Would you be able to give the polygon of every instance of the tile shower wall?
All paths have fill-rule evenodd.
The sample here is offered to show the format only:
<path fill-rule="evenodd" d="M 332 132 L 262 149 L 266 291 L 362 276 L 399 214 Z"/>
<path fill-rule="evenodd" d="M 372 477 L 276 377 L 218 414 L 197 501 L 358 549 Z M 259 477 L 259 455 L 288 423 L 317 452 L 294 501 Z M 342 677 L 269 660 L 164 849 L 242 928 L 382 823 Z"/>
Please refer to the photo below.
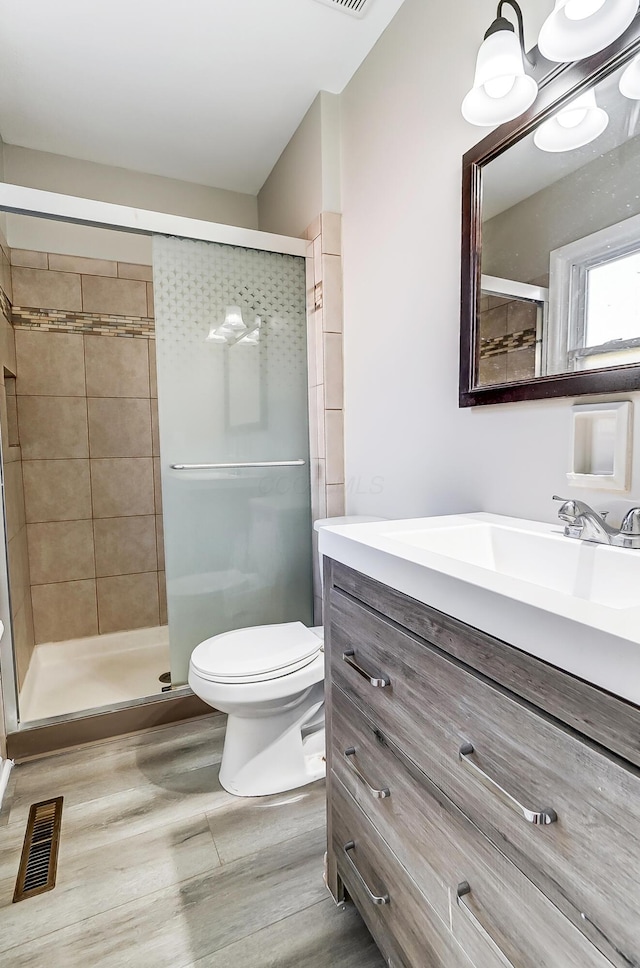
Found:
<path fill-rule="evenodd" d="M 308 228 L 306 234 L 309 244 L 307 271 L 308 374 L 312 475 L 312 513 L 314 519 L 344 515 L 345 504 L 343 381 L 343 334 L 341 232 L 341 215 L 328 212 L 321 215 Z M 314 572 L 315 622 L 321 622 L 320 579 L 316 552 L 317 544 L 314 532 Z"/>
<path fill-rule="evenodd" d="M 480 302 L 480 345 L 478 378 L 481 385 L 509 382 L 532 378 L 535 374 L 537 309 L 535 304 L 493 295 L 482 295 Z"/>
<path fill-rule="evenodd" d="M 11 307 L 12 293 L 9 249 L 2 237 L 0 244 L 0 429 L 2 440 L 3 471 L 5 495 L 8 567 L 11 593 L 11 619 L 18 684 L 22 686 L 34 647 L 34 630 L 30 588 L 30 575 L 23 484 L 23 457 L 18 434 L 17 422 L 15 337 L 11 319 Z"/>
<path fill-rule="evenodd" d="M 35 642 L 56 641 L 166 623 L 166 611 L 159 468 L 151 267 L 25 251 L 12 250 L 13 314 L 16 347 L 18 428 L 22 447 L 26 524 Z"/>

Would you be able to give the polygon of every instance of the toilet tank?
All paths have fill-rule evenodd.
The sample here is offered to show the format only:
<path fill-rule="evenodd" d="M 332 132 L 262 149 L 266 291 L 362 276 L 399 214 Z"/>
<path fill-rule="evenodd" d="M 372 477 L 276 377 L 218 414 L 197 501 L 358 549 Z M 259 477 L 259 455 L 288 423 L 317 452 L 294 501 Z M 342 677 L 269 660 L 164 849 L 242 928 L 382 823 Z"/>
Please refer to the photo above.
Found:
<path fill-rule="evenodd" d="M 326 527 L 362 523 L 369 523 L 382 521 L 387 519 L 376 516 L 352 515 L 338 517 L 319 519 L 314 522 L 314 528 L 316 532 L 320 532 L 322 528 Z M 317 545 L 317 550 L 320 581 L 320 589 L 322 592 L 323 580 L 323 571 L 322 554 L 320 550 L 320 543 L 318 540 Z"/>

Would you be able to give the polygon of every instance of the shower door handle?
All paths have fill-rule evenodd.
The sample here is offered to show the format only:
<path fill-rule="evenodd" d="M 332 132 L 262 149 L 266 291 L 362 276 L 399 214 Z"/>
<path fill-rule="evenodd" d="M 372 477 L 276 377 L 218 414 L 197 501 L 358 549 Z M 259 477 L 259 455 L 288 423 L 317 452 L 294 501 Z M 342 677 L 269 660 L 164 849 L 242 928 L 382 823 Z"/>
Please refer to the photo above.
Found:
<path fill-rule="evenodd" d="M 218 463 L 171 464 L 171 468 L 179 471 L 188 470 L 221 469 L 252 468 L 285 467 L 292 466 L 304 466 L 307 462 L 303 459 L 295 459 L 297 460 L 279 461 L 266 461 L 244 462 Z"/>

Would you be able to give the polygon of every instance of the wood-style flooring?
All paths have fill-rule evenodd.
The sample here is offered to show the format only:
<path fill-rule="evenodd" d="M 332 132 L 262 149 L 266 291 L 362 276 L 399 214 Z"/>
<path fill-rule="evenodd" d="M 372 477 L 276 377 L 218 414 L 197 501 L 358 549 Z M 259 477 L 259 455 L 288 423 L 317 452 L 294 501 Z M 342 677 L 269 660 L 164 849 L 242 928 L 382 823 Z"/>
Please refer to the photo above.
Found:
<path fill-rule="evenodd" d="M 217 778 L 224 736 L 224 716 L 215 716 L 30 762 L 14 767 L 0 817 L 0 968 L 239 968 L 381 968 L 384 962 L 353 906 L 338 910 L 323 885 L 323 855 L 325 848 L 325 802 L 323 782 L 272 798 L 234 799 L 222 789 Z M 11 904 L 30 803 L 60 795 L 65 796 L 57 884 L 52 892 Z"/>

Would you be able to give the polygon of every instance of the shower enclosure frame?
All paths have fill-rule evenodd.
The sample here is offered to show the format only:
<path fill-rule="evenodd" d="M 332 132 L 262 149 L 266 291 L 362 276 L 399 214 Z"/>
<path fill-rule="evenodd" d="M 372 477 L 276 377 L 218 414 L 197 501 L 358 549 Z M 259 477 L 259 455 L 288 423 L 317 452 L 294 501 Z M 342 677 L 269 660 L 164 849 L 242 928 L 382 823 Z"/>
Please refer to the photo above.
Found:
<path fill-rule="evenodd" d="M 305 258 L 310 257 L 306 240 L 187 217 L 158 212 L 4 183 L 0 183 L 0 212 L 22 215 L 149 236 L 162 235 L 230 245 Z M 165 694 L 50 718 L 24 724 L 19 721 L 18 694 L 13 652 L 12 630 L 9 622 L 0 641 L 0 672 L 9 756 L 42 752 L 36 737 L 46 727 L 65 726 L 70 740 L 62 745 L 72 745 L 75 724 L 152 704 L 164 704 L 169 700 L 195 698 L 187 686 Z M 0 554 L 0 605 L 5 615 L 9 615 L 9 595 L 6 554 Z M 0 526 L 0 547 L 6 546 L 5 502 L 3 493 Z M 33 734 L 34 743 L 29 744 L 29 734 Z M 83 739 L 76 737 L 75 742 L 87 742 Z M 162 712 L 157 720 L 162 721 Z"/>

